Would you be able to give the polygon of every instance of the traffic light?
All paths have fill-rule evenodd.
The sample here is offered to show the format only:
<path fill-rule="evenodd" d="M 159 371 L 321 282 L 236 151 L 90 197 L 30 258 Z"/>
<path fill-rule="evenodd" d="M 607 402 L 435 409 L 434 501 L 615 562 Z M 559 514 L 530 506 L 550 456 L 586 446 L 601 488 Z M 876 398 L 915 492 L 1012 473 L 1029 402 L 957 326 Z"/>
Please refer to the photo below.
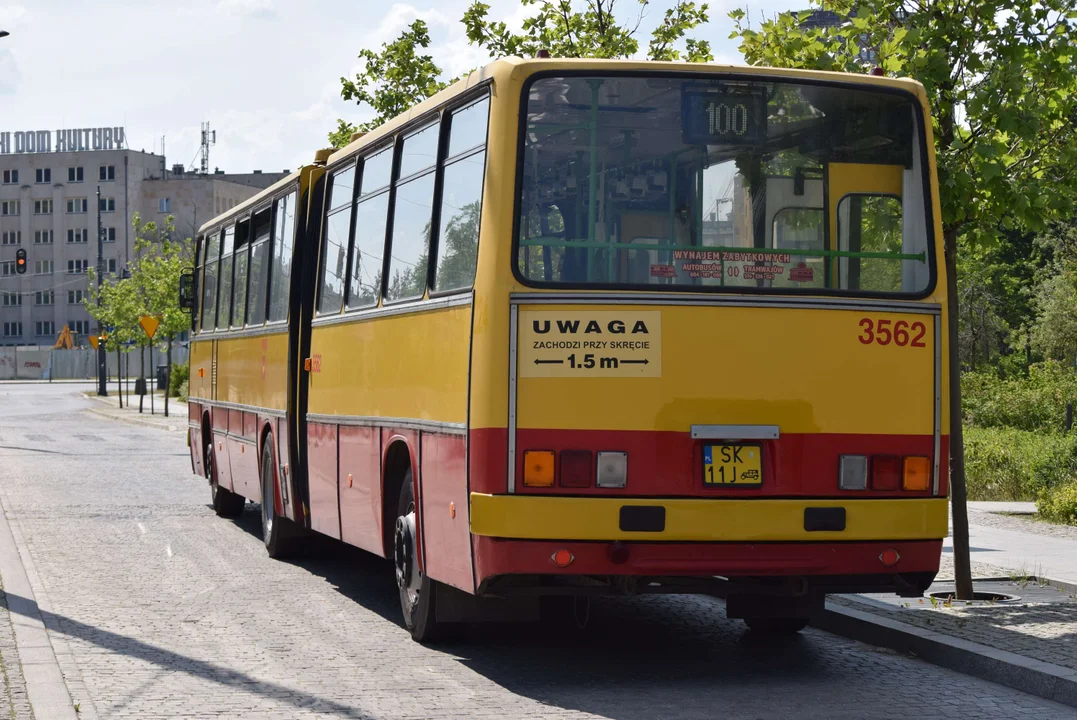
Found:
<path fill-rule="evenodd" d="M 18 274 L 25 274 L 27 267 L 27 254 L 25 249 L 19 248 L 16 253 L 16 270 Z"/>

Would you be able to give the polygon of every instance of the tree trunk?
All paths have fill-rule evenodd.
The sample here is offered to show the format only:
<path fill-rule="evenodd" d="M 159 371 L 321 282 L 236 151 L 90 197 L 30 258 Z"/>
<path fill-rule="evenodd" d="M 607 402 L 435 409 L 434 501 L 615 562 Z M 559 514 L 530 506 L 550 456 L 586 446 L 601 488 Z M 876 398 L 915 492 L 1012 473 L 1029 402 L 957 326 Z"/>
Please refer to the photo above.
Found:
<path fill-rule="evenodd" d="M 145 375 L 145 347 L 140 345 L 140 381 L 142 382 L 144 391 L 139 398 L 139 412 L 143 414 L 143 407 L 146 388 Z"/>
<path fill-rule="evenodd" d="M 121 410 L 123 408 L 122 376 L 122 369 L 121 352 L 118 343 L 116 348 L 117 366 L 117 393 L 119 397 L 119 406 Z"/>
<path fill-rule="evenodd" d="M 953 557 L 957 600 L 970 600 L 974 597 L 969 554 L 969 534 L 962 423 L 963 417 L 960 386 L 961 372 L 959 353 L 958 320 L 959 316 L 956 263 L 957 245 L 957 229 L 948 229 L 944 231 L 945 251 L 945 267 L 948 301 L 948 323 L 949 359 L 950 451 L 950 490 L 953 518 Z"/>
<path fill-rule="evenodd" d="M 169 333 L 168 340 L 166 362 L 165 387 L 164 412 L 165 418 L 169 417 L 169 403 L 172 360 L 173 336 Z"/>

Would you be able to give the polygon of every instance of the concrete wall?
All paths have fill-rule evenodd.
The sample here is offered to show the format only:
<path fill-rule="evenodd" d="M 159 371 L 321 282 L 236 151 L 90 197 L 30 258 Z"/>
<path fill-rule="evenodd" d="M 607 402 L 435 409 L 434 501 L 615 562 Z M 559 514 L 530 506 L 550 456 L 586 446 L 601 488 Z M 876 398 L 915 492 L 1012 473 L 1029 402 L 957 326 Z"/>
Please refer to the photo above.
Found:
<path fill-rule="evenodd" d="M 71 350 L 7 348 L 0 348 L 0 380 L 79 379 L 91 379 L 97 376 L 97 353 L 92 348 Z M 166 364 L 166 354 L 154 348 L 152 359 L 148 348 L 145 352 L 145 372 L 147 377 L 156 378 L 156 366 Z M 129 377 L 138 377 L 140 365 L 138 350 L 122 355 L 123 369 Z M 173 364 L 187 363 L 189 353 L 187 348 L 173 347 Z M 117 374 L 117 354 L 113 352 L 107 355 L 109 377 L 114 378 Z"/>

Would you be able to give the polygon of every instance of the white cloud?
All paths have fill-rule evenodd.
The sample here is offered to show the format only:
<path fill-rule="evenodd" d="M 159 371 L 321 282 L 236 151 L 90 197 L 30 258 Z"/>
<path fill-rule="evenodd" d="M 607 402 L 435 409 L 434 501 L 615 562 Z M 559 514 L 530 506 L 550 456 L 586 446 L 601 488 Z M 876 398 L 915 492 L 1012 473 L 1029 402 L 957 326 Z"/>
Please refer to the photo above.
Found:
<path fill-rule="evenodd" d="M 274 19 L 277 15 L 273 0 L 218 0 L 217 10 L 224 13 L 244 17 L 253 17 L 265 19 Z"/>

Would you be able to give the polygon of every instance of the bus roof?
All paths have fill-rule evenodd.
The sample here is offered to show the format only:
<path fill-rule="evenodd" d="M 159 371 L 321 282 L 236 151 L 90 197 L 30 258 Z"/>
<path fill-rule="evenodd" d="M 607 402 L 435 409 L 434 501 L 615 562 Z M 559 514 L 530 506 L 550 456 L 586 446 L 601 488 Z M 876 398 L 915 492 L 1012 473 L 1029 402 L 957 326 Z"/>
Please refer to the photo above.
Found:
<path fill-rule="evenodd" d="M 912 92 L 926 108 L 927 94 L 920 82 L 907 78 L 890 78 L 865 74 L 724 64 L 597 59 L 525 59 L 517 57 L 506 57 L 490 63 L 453 84 L 335 152 L 327 159 L 330 165 L 380 141 L 411 121 L 433 111 L 456 96 L 489 80 L 499 81 L 512 76 L 525 77 L 533 73 L 562 70 L 575 71 L 585 70 L 651 73 L 694 72 L 722 74 L 726 73 L 849 82 L 870 86 L 894 88 Z"/>
<path fill-rule="evenodd" d="M 270 186 L 225 212 L 218 215 L 202 225 L 198 230 L 198 235 L 201 235 L 209 229 L 239 217 L 245 214 L 265 200 L 278 192 L 283 188 L 295 182 L 307 166 L 303 166 Z"/>

